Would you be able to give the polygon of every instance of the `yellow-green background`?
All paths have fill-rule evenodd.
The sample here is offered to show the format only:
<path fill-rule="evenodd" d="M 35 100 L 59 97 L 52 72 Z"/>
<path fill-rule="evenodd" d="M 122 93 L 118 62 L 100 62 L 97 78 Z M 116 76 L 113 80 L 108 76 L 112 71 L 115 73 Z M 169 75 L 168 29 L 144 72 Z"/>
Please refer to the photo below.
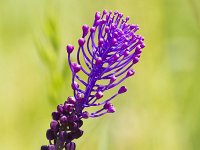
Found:
<path fill-rule="evenodd" d="M 56 105 L 63 102 L 72 92 L 70 88 L 70 80 L 71 76 L 66 61 L 65 45 L 68 43 L 73 43 L 77 49 L 77 40 L 81 35 L 81 27 L 84 23 L 91 25 L 92 23 L 95 11 L 110 10 L 117 10 L 131 17 L 130 22 L 139 24 L 141 30 L 138 32 L 145 37 L 146 47 L 143 52 L 140 63 L 136 65 L 136 75 L 124 83 L 129 88 L 126 94 L 115 99 L 114 104 L 117 110 L 116 113 L 107 115 L 101 118 L 86 120 L 83 127 L 84 131 L 84 136 L 77 140 L 77 150 L 200 150 L 200 144 L 200 43 L 200 4 L 199 0 L 27 0 L 0 0 L 0 150 L 39 150 L 41 145 L 47 143 L 45 136 L 45 132 L 49 125 L 51 111 L 55 109 Z"/>

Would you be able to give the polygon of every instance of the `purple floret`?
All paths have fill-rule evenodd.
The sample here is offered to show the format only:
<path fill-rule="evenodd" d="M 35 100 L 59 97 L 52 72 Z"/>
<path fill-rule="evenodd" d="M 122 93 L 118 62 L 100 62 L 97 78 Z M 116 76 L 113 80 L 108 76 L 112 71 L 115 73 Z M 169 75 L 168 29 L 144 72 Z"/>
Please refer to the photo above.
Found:
<path fill-rule="evenodd" d="M 51 150 L 55 149 L 60 150 L 64 149 L 69 150 L 75 150 L 76 146 L 73 140 L 79 138 L 83 135 L 83 131 L 79 128 L 83 125 L 83 119 L 98 117 L 108 113 L 114 113 L 116 110 L 111 101 L 117 96 L 126 92 L 127 88 L 123 86 L 116 90 L 115 94 L 109 98 L 105 99 L 104 96 L 104 92 L 114 88 L 124 81 L 126 79 L 134 75 L 135 71 L 131 68 L 139 61 L 142 50 L 145 46 L 143 37 L 135 33 L 139 29 L 138 25 L 128 24 L 129 17 L 123 18 L 123 14 L 116 11 L 114 13 L 104 10 L 101 16 L 100 12 L 96 12 L 94 22 L 92 27 L 85 25 L 82 26 L 82 36 L 78 41 L 77 62 L 71 62 L 71 55 L 74 51 L 74 46 L 70 44 L 66 46 L 66 48 L 68 55 L 68 60 L 70 68 L 72 72 L 72 82 L 71 87 L 74 91 L 74 95 L 67 98 L 67 99 L 64 103 L 57 106 L 57 110 L 51 114 L 53 119 L 50 124 L 50 129 L 48 129 L 46 135 L 50 145 L 41 147 L 42 150 L 46 149 Z M 84 109 L 89 107 L 97 107 L 97 111 L 91 112 L 85 111 Z M 87 80 L 81 78 L 80 73 L 84 74 L 86 76 Z M 99 81 L 105 81 L 104 85 Z"/>

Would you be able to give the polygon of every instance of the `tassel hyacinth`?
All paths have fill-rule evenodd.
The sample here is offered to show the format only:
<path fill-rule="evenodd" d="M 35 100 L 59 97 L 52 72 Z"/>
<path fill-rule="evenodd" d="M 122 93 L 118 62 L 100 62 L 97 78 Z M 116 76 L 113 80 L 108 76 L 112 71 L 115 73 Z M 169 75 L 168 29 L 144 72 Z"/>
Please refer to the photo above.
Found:
<path fill-rule="evenodd" d="M 43 145 L 40 150 L 60 150 L 64 149 L 69 150 L 76 150 L 76 144 L 72 141 L 81 137 L 83 132 L 80 128 L 83 124 L 82 119 L 93 118 L 101 116 L 108 113 L 114 113 L 116 110 L 111 101 L 117 96 L 126 92 L 127 90 L 126 86 L 121 86 L 114 95 L 109 98 L 104 100 L 104 92 L 114 88 L 120 84 L 126 79 L 134 75 L 135 71 L 131 68 L 139 61 L 142 50 L 145 46 L 143 37 L 135 33 L 139 29 L 138 25 L 128 24 L 129 17 L 123 18 L 123 14 L 116 11 L 114 13 L 104 10 L 101 16 L 100 12 L 96 12 L 94 22 L 92 27 L 85 25 L 82 26 L 82 36 L 78 41 L 77 62 L 72 62 L 71 55 L 74 50 L 74 46 L 70 44 L 66 46 L 68 57 L 68 61 L 72 74 L 72 82 L 71 87 L 74 91 L 74 95 L 67 98 L 67 99 L 64 103 L 57 106 L 57 110 L 52 113 L 52 120 L 50 124 L 50 129 L 47 129 L 46 136 L 49 141 L 49 145 Z M 89 107 L 98 107 L 97 111 L 93 112 L 84 111 L 84 109 Z M 80 73 L 86 76 L 87 80 L 82 79 L 79 74 Z M 103 85 L 100 81 L 106 82 Z"/>

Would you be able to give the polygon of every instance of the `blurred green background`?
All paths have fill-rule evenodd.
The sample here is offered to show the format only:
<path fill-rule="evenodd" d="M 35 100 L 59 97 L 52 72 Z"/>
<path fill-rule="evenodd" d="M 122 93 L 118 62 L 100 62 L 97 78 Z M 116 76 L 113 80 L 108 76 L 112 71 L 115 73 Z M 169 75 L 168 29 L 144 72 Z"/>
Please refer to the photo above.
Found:
<path fill-rule="evenodd" d="M 138 23 L 141 29 L 139 33 L 145 37 L 146 47 L 143 52 L 140 63 L 135 67 L 136 71 L 136 75 L 124 83 L 128 86 L 129 92 L 122 96 L 119 96 L 114 102 L 118 112 L 96 119 L 90 119 L 85 121 L 83 128 L 85 132 L 83 137 L 76 141 L 78 150 L 200 150 L 200 144 L 200 72 L 199 68 L 200 64 L 200 4 L 199 0 L 118 0 L 28 0 L 0 0 L 0 115 L 0 150 L 39 150 L 41 145 L 47 143 L 45 136 L 46 129 L 49 127 L 49 122 L 51 118 L 51 111 L 55 110 L 56 104 L 62 103 L 73 92 L 70 88 L 70 81 L 71 75 L 68 68 L 65 47 L 67 43 L 73 43 L 77 49 L 77 40 L 81 35 L 81 25 L 86 24 L 91 25 L 96 11 L 109 10 L 117 10 L 131 17 L 130 23 Z"/>

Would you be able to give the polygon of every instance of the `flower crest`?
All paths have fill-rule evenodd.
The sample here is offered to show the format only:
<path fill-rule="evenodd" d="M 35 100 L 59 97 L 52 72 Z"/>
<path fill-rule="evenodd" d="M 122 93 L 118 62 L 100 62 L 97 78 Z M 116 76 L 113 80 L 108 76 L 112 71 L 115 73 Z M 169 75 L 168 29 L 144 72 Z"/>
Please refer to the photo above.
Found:
<path fill-rule="evenodd" d="M 77 54 L 77 62 L 71 62 L 71 54 L 75 48 L 72 44 L 67 45 L 68 59 L 69 65 L 71 69 L 72 73 L 72 87 L 74 91 L 74 97 L 77 101 L 75 105 L 76 105 L 76 113 L 84 118 L 83 110 L 85 107 L 98 106 L 103 106 L 101 109 L 95 112 L 88 114 L 88 117 L 97 117 L 109 113 L 115 112 L 115 108 L 110 101 L 118 95 L 123 93 L 127 91 L 126 87 L 122 86 L 115 95 L 103 101 L 99 102 L 102 97 L 103 99 L 103 93 L 107 90 L 109 90 L 117 86 L 127 78 L 134 75 L 135 71 L 131 67 L 138 62 L 143 48 L 145 47 L 144 42 L 143 44 L 144 38 L 143 37 L 134 33 L 140 28 L 136 25 L 132 24 L 128 24 L 129 17 L 123 18 L 123 14 L 116 11 L 112 16 L 112 12 L 108 12 L 104 10 L 102 15 L 98 12 L 96 12 L 94 22 L 92 27 L 85 25 L 82 26 L 82 37 L 78 41 L 79 46 Z M 81 71 L 85 76 L 86 74 L 87 81 L 84 81 L 77 73 Z M 98 84 L 99 81 L 104 81 L 108 84 Z M 79 88 L 79 84 L 83 84 L 83 89 Z"/>

